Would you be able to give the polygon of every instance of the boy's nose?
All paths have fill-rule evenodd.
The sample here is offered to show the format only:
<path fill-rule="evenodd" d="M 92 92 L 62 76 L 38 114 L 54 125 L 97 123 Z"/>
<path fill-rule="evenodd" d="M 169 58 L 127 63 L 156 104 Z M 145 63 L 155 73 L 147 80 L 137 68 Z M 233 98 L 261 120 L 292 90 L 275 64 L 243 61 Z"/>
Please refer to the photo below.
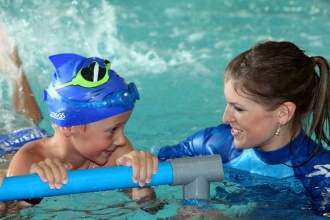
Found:
<path fill-rule="evenodd" d="M 126 144 L 126 139 L 122 130 L 120 132 L 119 130 L 115 138 L 114 144 L 118 146 L 122 146 Z"/>

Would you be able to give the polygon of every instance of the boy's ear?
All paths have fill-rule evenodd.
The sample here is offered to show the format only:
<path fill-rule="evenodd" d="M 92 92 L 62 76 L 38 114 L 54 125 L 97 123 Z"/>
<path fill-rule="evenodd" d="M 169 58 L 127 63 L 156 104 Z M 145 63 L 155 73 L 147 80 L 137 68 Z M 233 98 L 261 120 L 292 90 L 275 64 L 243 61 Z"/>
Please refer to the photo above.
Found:
<path fill-rule="evenodd" d="M 285 102 L 279 107 L 278 122 L 283 125 L 288 123 L 290 121 L 294 114 L 296 109 L 296 105 L 292 102 Z"/>
<path fill-rule="evenodd" d="M 67 126 L 69 127 L 60 127 L 60 130 L 63 135 L 67 137 L 71 136 L 72 126 Z"/>

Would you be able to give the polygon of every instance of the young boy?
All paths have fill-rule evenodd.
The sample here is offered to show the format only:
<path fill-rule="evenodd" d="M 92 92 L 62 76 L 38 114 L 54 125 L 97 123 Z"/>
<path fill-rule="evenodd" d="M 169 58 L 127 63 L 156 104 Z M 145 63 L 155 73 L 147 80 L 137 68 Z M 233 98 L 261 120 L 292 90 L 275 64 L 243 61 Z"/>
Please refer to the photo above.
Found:
<path fill-rule="evenodd" d="M 138 182 L 141 187 L 150 182 L 152 175 L 156 173 L 158 168 L 158 158 L 152 154 L 142 151 L 134 151 L 130 142 L 124 135 L 123 130 L 133 110 L 135 101 L 139 99 L 139 95 L 134 83 L 128 84 L 110 68 L 110 62 L 96 57 L 86 58 L 76 54 L 59 54 L 48 57 L 56 69 L 48 89 L 44 91 L 44 99 L 48 106 L 49 112 L 54 130 L 54 136 L 27 143 L 15 154 L 8 168 L 7 176 L 13 176 L 37 173 L 44 182 L 48 182 L 49 187 L 60 189 L 62 185 L 68 182 L 67 170 L 90 169 L 98 167 L 114 166 L 118 165 L 133 166 L 133 182 Z M 153 188 L 143 188 L 139 189 L 132 189 L 132 199 L 135 200 L 154 195 Z M 18 206 L 31 206 L 32 200 L 18 202 Z"/>

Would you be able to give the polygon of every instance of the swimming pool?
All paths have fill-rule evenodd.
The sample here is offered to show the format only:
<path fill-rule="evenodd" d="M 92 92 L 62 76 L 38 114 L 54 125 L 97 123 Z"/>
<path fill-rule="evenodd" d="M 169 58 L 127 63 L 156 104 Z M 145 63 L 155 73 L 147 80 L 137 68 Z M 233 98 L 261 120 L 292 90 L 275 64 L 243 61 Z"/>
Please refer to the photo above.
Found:
<path fill-rule="evenodd" d="M 47 58 L 48 55 L 63 52 L 73 52 L 88 56 L 108 57 L 112 64 L 112 68 L 129 81 L 134 81 L 139 89 L 141 97 L 126 128 L 126 134 L 137 149 L 147 150 L 154 146 L 160 146 L 173 144 L 204 127 L 214 126 L 220 123 L 225 103 L 222 94 L 222 74 L 226 65 L 235 55 L 249 48 L 257 42 L 268 39 L 293 41 L 312 55 L 322 55 L 330 60 L 330 18 L 330 3 L 326 0 L 301 1 L 297 0 L 286 1 L 204 0 L 189 1 L 161 0 L 157 1 L 145 0 L 89 1 L 11 0 L 0 0 L 0 22 L 6 27 L 19 48 L 27 74 L 45 117 L 40 126 L 51 132 L 46 106 L 42 101 L 42 91 L 48 84 L 53 70 Z M 212 208 L 223 212 L 226 216 L 253 219 L 296 219 L 318 219 L 308 208 L 308 200 L 300 194 L 300 189 L 290 181 L 268 185 L 264 184 L 267 180 L 261 177 L 229 170 L 225 174 L 236 182 L 229 181 L 211 184 Z M 51 219 L 74 219 L 78 218 L 93 219 L 126 219 L 143 218 L 156 219 L 175 218 L 176 210 L 181 207 L 182 188 L 178 186 L 160 186 L 155 188 L 159 200 L 166 200 L 168 204 L 153 216 L 139 209 L 139 205 L 132 202 L 123 194 L 116 191 L 55 197 L 48 198 L 36 207 L 24 210 L 19 214 L 22 218 Z M 1 94 L 7 104 L 6 87 L 0 87 Z M 1 121 L 8 120 L 3 115 Z M 0 78 L 3 85 L 5 79 Z"/>

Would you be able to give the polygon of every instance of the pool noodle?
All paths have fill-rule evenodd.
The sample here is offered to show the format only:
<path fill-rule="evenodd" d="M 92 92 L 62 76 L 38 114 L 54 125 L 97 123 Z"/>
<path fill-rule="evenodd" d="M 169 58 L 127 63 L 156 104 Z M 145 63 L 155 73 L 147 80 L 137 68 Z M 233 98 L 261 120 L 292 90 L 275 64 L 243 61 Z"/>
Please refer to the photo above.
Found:
<path fill-rule="evenodd" d="M 108 167 L 83 170 L 74 170 L 68 172 L 68 183 L 62 185 L 61 189 L 50 189 L 48 183 L 43 182 L 37 174 L 21 176 L 6 177 L 3 182 L 2 187 L 0 187 L 0 201 L 6 201 L 46 197 L 47 196 L 53 196 L 91 192 L 121 189 L 139 187 L 138 183 L 134 183 L 132 179 L 132 167 L 116 166 L 114 167 Z M 146 186 L 171 185 L 183 185 L 183 195 L 184 199 L 194 198 L 208 200 L 210 192 L 210 182 L 221 181 L 224 177 L 222 162 L 220 155 L 205 156 L 173 159 L 168 161 L 159 163 L 157 174 L 153 175 L 150 183 L 144 185 Z"/>
<path fill-rule="evenodd" d="M 90 192 L 94 192 L 119 189 L 139 187 L 138 183 L 134 183 L 132 179 L 132 167 L 117 166 L 115 167 L 109 167 L 69 171 L 68 176 L 69 180 L 67 184 L 63 184 L 61 189 L 50 189 L 48 183 L 44 183 L 37 174 L 21 176 L 6 177 L 3 182 L 2 187 L 0 187 L 0 201 L 7 201 L 24 199 L 39 198 L 50 196 L 54 196 L 72 194 Z M 156 186 L 160 185 L 171 184 L 173 180 L 173 174 L 171 162 L 160 162 L 159 165 L 157 174 L 153 175 L 150 183 L 144 186 Z"/>

